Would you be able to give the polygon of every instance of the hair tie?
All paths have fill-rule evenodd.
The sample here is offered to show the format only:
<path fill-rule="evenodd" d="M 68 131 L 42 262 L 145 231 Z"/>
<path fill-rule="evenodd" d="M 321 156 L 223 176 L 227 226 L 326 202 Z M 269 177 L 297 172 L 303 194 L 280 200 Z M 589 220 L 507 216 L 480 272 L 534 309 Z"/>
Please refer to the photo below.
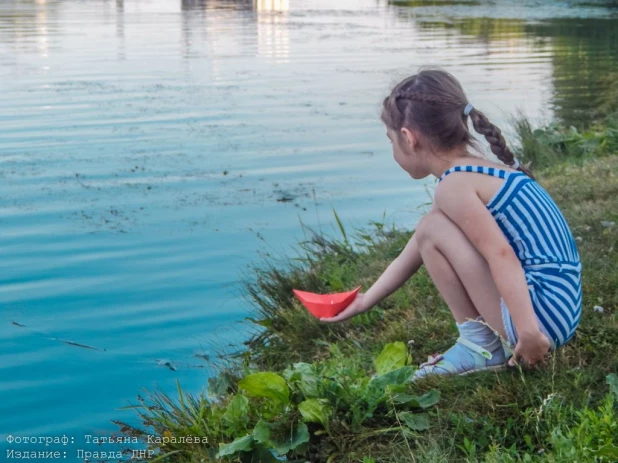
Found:
<path fill-rule="evenodd" d="M 468 103 L 465 108 L 463 112 L 464 115 L 468 116 L 472 109 L 474 108 L 472 104 Z"/>
<path fill-rule="evenodd" d="M 520 163 L 518 159 L 516 158 L 514 158 L 514 161 L 511 167 L 516 170 L 520 167 Z"/>

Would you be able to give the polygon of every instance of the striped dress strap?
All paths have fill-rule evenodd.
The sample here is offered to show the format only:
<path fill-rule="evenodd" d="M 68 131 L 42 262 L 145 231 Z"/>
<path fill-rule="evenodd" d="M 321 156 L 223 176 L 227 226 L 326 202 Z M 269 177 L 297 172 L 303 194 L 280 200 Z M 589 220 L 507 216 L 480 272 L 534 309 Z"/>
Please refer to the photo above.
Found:
<path fill-rule="evenodd" d="M 439 181 L 441 181 L 444 177 L 453 172 L 468 172 L 481 173 L 505 179 L 504 178 L 513 173 L 508 171 L 491 167 L 467 165 L 468 166 L 456 166 L 452 167 L 447 170 L 440 176 Z"/>

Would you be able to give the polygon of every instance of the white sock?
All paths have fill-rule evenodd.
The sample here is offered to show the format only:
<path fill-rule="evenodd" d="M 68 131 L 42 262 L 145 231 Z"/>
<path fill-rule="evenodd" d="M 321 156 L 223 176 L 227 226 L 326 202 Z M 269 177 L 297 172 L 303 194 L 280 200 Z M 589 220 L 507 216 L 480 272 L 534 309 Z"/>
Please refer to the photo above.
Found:
<path fill-rule="evenodd" d="M 492 329 L 487 325 L 486 325 L 481 315 L 474 320 L 468 320 L 463 323 L 456 323 L 460 336 L 476 344 L 493 353 L 498 347 L 501 347 L 501 343 L 500 339 Z"/>

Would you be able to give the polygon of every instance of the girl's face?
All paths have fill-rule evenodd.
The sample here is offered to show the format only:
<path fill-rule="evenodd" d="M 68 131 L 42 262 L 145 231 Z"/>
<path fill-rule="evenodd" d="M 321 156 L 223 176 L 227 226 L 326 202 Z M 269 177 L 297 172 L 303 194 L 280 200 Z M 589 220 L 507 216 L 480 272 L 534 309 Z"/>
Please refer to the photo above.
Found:
<path fill-rule="evenodd" d="M 423 162 L 424 156 L 416 149 L 418 146 L 418 141 L 413 133 L 404 128 L 399 132 L 399 138 L 396 132 L 388 128 L 386 133 L 392 144 L 393 154 L 394 159 L 400 166 L 404 170 L 412 177 L 416 179 L 420 179 L 426 177 L 430 173 Z"/>

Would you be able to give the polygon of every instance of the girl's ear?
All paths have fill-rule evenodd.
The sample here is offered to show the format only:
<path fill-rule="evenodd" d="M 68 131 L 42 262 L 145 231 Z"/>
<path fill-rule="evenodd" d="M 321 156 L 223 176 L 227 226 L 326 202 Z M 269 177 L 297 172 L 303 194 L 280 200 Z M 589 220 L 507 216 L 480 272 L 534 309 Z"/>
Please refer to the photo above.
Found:
<path fill-rule="evenodd" d="M 404 127 L 401 128 L 401 133 L 405 142 L 406 145 L 410 150 L 414 151 L 416 148 L 418 144 L 418 138 L 416 135 L 416 133 Z"/>

